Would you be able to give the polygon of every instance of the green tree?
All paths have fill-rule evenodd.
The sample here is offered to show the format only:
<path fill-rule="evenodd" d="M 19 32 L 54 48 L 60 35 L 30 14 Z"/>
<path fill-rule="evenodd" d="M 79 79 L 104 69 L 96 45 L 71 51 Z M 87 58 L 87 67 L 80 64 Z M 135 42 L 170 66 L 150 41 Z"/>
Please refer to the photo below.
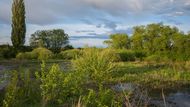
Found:
<path fill-rule="evenodd" d="M 136 50 L 140 50 L 140 51 L 144 49 L 143 45 L 144 43 L 144 37 L 145 27 L 143 26 L 137 26 L 133 28 L 134 30 L 133 36 L 131 38 L 131 45 L 132 49 Z"/>
<path fill-rule="evenodd" d="M 56 29 L 52 30 L 45 30 L 37 31 L 33 34 L 31 35 L 30 42 L 30 46 L 35 47 L 43 47 L 47 48 L 51 50 L 55 53 L 56 53 L 60 52 L 61 48 L 67 46 L 69 42 L 68 39 L 68 37 L 69 39 L 68 34 L 65 33 L 64 30 L 60 29 Z"/>
<path fill-rule="evenodd" d="M 175 53 L 176 57 L 175 55 L 175 59 L 183 61 L 188 61 L 190 58 L 190 35 L 178 35 L 174 40 L 175 44 L 174 45 L 173 53 Z"/>
<path fill-rule="evenodd" d="M 131 42 L 132 48 L 133 49 L 138 51 L 145 50 L 147 53 L 152 54 L 164 54 L 169 51 L 171 50 L 174 45 L 175 44 L 174 39 L 177 35 L 184 35 L 183 33 L 179 32 L 179 30 L 175 27 L 172 28 L 172 27 L 161 24 L 163 23 L 159 23 L 157 24 L 150 24 L 146 26 L 140 26 L 134 27 L 134 32 L 131 38 L 132 44 Z"/>
<path fill-rule="evenodd" d="M 109 46 L 109 47 L 117 49 L 129 49 L 130 47 L 130 42 L 129 38 L 127 34 L 123 34 L 117 33 L 118 34 L 114 34 L 110 35 L 110 39 L 112 40 L 107 40 L 103 42 Z"/>
<path fill-rule="evenodd" d="M 24 45 L 25 41 L 26 26 L 25 21 L 25 9 L 24 0 L 13 0 L 12 9 L 12 33 L 11 38 L 13 46 L 17 49 L 19 49 Z"/>

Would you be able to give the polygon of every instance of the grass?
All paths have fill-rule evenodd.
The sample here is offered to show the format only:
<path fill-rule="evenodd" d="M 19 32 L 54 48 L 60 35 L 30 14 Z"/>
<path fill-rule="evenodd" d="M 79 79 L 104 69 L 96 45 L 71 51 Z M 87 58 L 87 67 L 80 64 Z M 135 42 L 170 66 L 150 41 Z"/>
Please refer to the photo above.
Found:
<path fill-rule="evenodd" d="M 190 71 L 186 70 L 188 71 L 173 70 L 173 68 L 163 64 L 156 64 L 148 65 L 144 62 L 118 62 L 120 63 L 116 63 L 117 67 L 112 73 L 112 78 L 107 81 L 108 83 L 115 84 L 123 82 L 127 83 L 128 82 L 136 83 L 139 84 L 144 85 L 148 87 L 155 88 L 167 88 L 184 86 L 190 84 Z M 5 66 L 9 66 L 20 65 L 17 67 L 15 66 L 15 69 L 20 70 L 18 69 L 34 71 L 40 69 L 40 61 L 36 60 L 19 61 L 15 60 L 3 60 L 5 61 L 0 61 L 0 65 Z M 54 63 L 57 63 L 60 67 L 62 69 L 67 69 L 67 70 L 71 69 L 70 62 L 71 61 L 59 60 L 47 60 L 46 63 L 47 67 L 52 67 L 50 66 Z"/>
<path fill-rule="evenodd" d="M 180 71 L 174 70 L 170 67 L 166 65 L 158 64 L 151 65 L 147 65 L 143 62 L 121 62 L 123 63 L 118 63 L 118 67 L 117 71 L 113 72 L 113 77 L 110 81 L 113 83 L 124 82 L 130 82 L 140 84 L 147 87 L 154 88 L 166 88 L 179 87 L 184 85 L 188 85 L 190 82 L 190 72 L 188 71 Z"/>

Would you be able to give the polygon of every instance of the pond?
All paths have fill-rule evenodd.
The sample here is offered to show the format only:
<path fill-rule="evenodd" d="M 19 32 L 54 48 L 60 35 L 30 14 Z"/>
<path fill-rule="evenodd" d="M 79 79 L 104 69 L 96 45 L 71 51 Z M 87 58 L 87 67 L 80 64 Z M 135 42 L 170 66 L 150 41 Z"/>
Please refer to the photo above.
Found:
<path fill-rule="evenodd" d="M 190 107 L 190 87 L 187 86 L 174 89 L 165 89 L 161 90 L 147 89 L 146 87 L 142 88 L 142 86 L 133 84 L 134 83 L 120 83 L 122 84 L 117 84 L 113 86 L 112 85 L 112 89 L 119 92 L 124 91 L 133 91 L 134 94 L 135 92 L 135 97 L 138 97 L 138 100 L 142 100 L 146 102 L 148 102 L 148 106 L 151 107 Z M 139 99 L 140 97 L 138 96 L 142 96 L 141 99 Z"/>
<path fill-rule="evenodd" d="M 21 61 L 11 60 L 9 61 L 1 61 L 0 64 L 0 90 L 4 89 L 8 83 L 8 80 L 7 82 L 6 77 L 8 77 L 8 71 L 10 72 L 14 70 L 21 71 L 19 70 L 25 71 L 25 70 L 27 71 L 28 70 L 32 72 L 36 72 L 36 71 L 40 70 L 40 66 L 41 62 L 39 61 L 33 60 L 35 61 Z M 69 70 L 71 68 L 70 65 L 71 65 L 69 61 L 57 60 L 53 60 L 55 61 L 49 61 L 46 63 L 45 63 L 47 68 L 49 68 L 54 64 L 56 63 L 57 64 L 61 67 L 59 68 L 65 71 Z"/>

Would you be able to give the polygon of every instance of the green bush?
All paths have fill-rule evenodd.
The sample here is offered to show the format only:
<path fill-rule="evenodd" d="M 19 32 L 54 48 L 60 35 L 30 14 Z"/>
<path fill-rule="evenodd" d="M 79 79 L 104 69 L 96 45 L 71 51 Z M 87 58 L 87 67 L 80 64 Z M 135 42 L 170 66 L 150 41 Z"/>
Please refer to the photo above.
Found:
<path fill-rule="evenodd" d="M 115 100 L 115 96 L 112 90 L 104 88 L 100 85 L 98 91 L 99 92 L 93 91 L 95 90 L 90 89 L 88 95 L 84 96 L 82 100 L 83 100 L 83 105 L 86 107 L 121 107 L 121 103 L 119 103 L 119 102 Z"/>
<path fill-rule="evenodd" d="M 4 58 L 2 59 L 6 58 L 5 59 L 15 58 L 16 54 L 16 53 L 15 49 L 11 46 L 7 45 L 1 45 L 0 48 L 0 58 Z"/>
<path fill-rule="evenodd" d="M 41 94 L 43 98 L 42 101 L 43 106 L 50 105 L 61 105 L 66 103 L 71 104 L 72 101 L 78 100 L 78 99 L 80 96 L 82 91 L 80 87 L 83 82 L 83 79 L 79 72 L 70 72 L 68 73 L 61 71 L 58 65 L 53 65 L 50 70 L 46 71 L 45 69 L 45 65 L 43 62 L 42 67 L 42 71 L 40 72 L 36 72 L 37 79 L 38 78 L 41 82 L 41 83 L 40 87 L 42 92 Z"/>
<path fill-rule="evenodd" d="M 109 50 L 111 49 L 99 50 L 94 48 L 90 48 L 88 49 L 84 49 L 83 52 L 82 56 L 77 59 L 73 61 L 74 68 L 78 71 L 85 73 L 88 77 L 88 78 L 93 80 L 99 83 L 106 79 L 110 78 L 111 77 L 110 75 L 112 71 L 113 71 L 115 67 L 115 63 L 114 63 L 117 58 L 115 53 L 111 53 L 113 52 Z"/>
<path fill-rule="evenodd" d="M 18 53 L 16 56 L 16 58 L 22 60 L 26 58 L 26 54 L 24 53 Z"/>
<path fill-rule="evenodd" d="M 118 55 L 121 61 L 135 61 L 136 56 L 135 58 L 135 52 L 123 49 L 121 50 L 116 50 L 116 52 Z"/>
<path fill-rule="evenodd" d="M 63 51 L 60 53 L 63 59 L 69 60 L 74 59 L 75 59 L 80 56 L 82 55 L 82 54 L 81 50 L 77 49 L 71 49 L 73 50 L 69 50 Z"/>
<path fill-rule="evenodd" d="M 144 51 L 135 51 L 134 54 L 135 52 L 135 57 L 138 59 L 140 59 L 140 61 L 144 60 L 142 59 L 146 57 L 146 52 Z"/>
<path fill-rule="evenodd" d="M 33 52 L 38 54 L 38 59 L 41 60 L 46 60 L 52 57 L 53 53 L 49 50 L 45 48 L 36 48 L 38 49 L 34 49 Z"/>
<path fill-rule="evenodd" d="M 34 49 L 32 52 L 18 53 L 16 57 L 18 59 L 22 59 L 20 60 L 27 59 L 33 59 L 46 60 L 52 57 L 53 55 L 53 53 L 49 50 L 45 48 L 36 48 L 38 49 Z"/>

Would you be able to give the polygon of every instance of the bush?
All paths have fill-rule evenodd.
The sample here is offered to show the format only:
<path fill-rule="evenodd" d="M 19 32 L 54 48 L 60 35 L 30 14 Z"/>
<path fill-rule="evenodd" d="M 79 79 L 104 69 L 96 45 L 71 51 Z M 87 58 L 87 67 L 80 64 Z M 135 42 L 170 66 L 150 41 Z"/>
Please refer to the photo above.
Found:
<path fill-rule="evenodd" d="M 53 65 L 50 70 L 46 71 L 45 69 L 45 65 L 43 62 L 42 67 L 42 71 L 40 72 L 36 72 L 37 79 L 38 78 L 41 82 L 41 83 L 40 87 L 42 92 L 41 94 L 43 98 L 42 100 L 43 106 L 50 105 L 61 105 L 66 103 L 70 104 L 77 99 L 78 99 L 81 94 L 82 91 L 80 87 L 83 82 L 82 76 L 79 74 L 78 73 L 80 72 L 70 72 L 68 73 L 61 71 L 58 65 Z"/>
<path fill-rule="evenodd" d="M 16 56 L 16 58 L 21 60 L 26 59 L 26 54 L 24 53 L 18 53 Z"/>
<path fill-rule="evenodd" d="M 100 84 L 98 91 L 99 92 L 93 91 L 95 90 L 90 89 L 88 95 L 84 96 L 82 100 L 83 100 L 83 105 L 86 107 L 121 107 L 122 104 L 115 100 L 115 97 L 113 91 L 109 89 L 103 88 Z"/>
<path fill-rule="evenodd" d="M 52 57 L 53 55 L 53 53 L 49 50 L 45 48 L 36 48 L 38 49 L 34 49 L 32 52 L 28 52 L 22 53 L 17 54 L 16 58 L 19 59 L 23 60 L 24 59 L 33 59 L 46 60 Z"/>
<path fill-rule="evenodd" d="M 110 73 L 114 70 L 115 66 L 114 62 L 115 62 L 116 58 L 117 60 L 116 54 L 112 53 L 109 49 L 103 50 L 102 51 L 94 48 L 90 48 L 88 49 L 84 49 L 83 51 L 83 55 L 77 59 L 73 61 L 74 68 L 78 71 L 85 73 L 88 77 L 89 79 L 94 80 L 94 81 L 99 83 L 104 82 L 102 81 L 111 77 Z"/>
<path fill-rule="evenodd" d="M 60 53 L 63 59 L 69 60 L 74 59 L 75 59 L 80 56 L 82 55 L 82 54 L 81 50 L 77 49 L 71 49 L 73 50 L 69 50 L 63 51 Z"/>
<path fill-rule="evenodd" d="M 15 58 L 16 54 L 16 52 L 12 46 L 6 45 L 1 45 L 0 48 L 0 58 L 10 59 L 11 58 Z"/>
<path fill-rule="evenodd" d="M 135 51 L 134 54 L 135 52 L 135 57 L 139 59 L 140 59 L 140 61 L 144 60 L 142 59 L 146 57 L 146 52 L 142 51 Z"/>
<path fill-rule="evenodd" d="M 135 61 L 136 56 L 135 58 L 135 52 L 127 50 L 123 50 L 125 49 L 121 50 L 116 50 L 116 52 L 118 55 L 121 61 Z"/>
<path fill-rule="evenodd" d="M 36 49 L 35 49 L 31 52 L 35 53 L 33 54 L 37 53 L 39 61 L 40 60 L 46 60 L 52 57 L 53 53 L 49 50 L 45 48 L 38 48 Z"/>

